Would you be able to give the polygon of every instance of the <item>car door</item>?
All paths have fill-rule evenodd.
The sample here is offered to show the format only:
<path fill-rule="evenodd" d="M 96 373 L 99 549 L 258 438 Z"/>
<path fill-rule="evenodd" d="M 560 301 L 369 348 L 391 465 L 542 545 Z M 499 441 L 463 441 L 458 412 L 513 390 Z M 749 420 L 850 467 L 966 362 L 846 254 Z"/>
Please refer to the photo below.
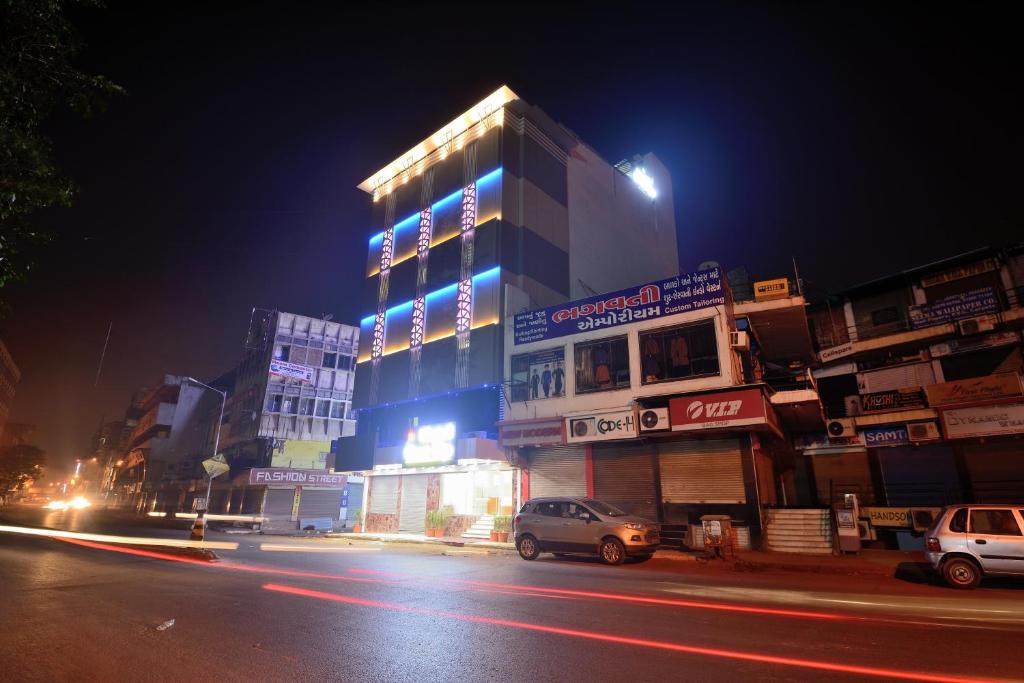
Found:
<path fill-rule="evenodd" d="M 530 530 L 544 548 L 549 549 L 559 547 L 564 542 L 565 534 L 563 527 L 563 512 L 567 503 L 557 501 L 548 501 L 537 504 L 537 513 L 533 517 Z"/>
<path fill-rule="evenodd" d="M 981 559 L 984 571 L 994 573 L 1014 573 L 1024 571 L 1024 536 L 1014 510 L 1008 507 L 970 508 L 970 520 L 967 537 L 968 549 Z"/>
<path fill-rule="evenodd" d="M 596 549 L 596 543 L 593 537 L 596 522 L 596 518 L 585 506 L 571 502 L 566 504 L 565 514 L 563 516 L 563 525 L 564 540 L 568 549 L 584 551 L 591 551 Z"/>

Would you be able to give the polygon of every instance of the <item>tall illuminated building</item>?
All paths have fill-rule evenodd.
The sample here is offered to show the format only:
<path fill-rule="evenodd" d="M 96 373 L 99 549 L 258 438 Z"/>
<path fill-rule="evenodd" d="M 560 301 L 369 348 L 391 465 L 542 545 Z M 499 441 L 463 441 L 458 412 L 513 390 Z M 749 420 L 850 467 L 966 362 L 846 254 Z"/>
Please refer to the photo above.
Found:
<path fill-rule="evenodd" d="M 368 228 L 366 273 L 354 405 L 358 410 L 357 436 L 338 441 L 337 470 L 367 472 L 371 482 L 366 511 L 369 530 L 422 532 L 427 509 L 450 506 L 463 523 L 478 523 L 515 505 L 520 472 L 498 447 L 495 429 L 507 397 L 501 374 L 505 316 L 677 274 L 678 260 L 670 174 L 652 153 L 611 166 L 571 131 L 503 86 L 377 171 L 358 186 L 371 197 L 372 221 Z M 451 431 L 453 443 L 434 443 Z"/>

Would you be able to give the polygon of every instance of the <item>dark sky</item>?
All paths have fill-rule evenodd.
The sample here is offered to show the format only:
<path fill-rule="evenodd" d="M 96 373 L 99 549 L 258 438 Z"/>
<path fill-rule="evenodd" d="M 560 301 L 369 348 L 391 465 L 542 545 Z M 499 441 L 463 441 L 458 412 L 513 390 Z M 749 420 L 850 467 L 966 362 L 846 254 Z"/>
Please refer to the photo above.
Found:
<path fill-rule="evenodd" d="M 370 202 L 355 184 L 503 83 L 569 126 L 611 162 L 638 152 L 654 151 L 673 173 L 681 265 L 686 270 L 709 258 L 769 276 L 788 273 L 792 255 L 816 291 L 832 290 L 985 244 L 1021 240 L 1019 88 L 1020 41 L 996 6 L 882 5 L 687 5 L 661 11 L 651 3 L 618 3 L 618 11 L 508 3 L 457 6 L 366 3 L 356 12 L 340 5 L 110 2 L 107 10 L 75 13 L 87 45 L 81 64 L 110 77 L 128 90 L 102 117 L 87 123 L 59 115 L 50 126 L 59 162 L 82 189 L 74 208 L 43 217 L 59 238 L 28 283 L 11 289 L 13 311 L 0 328 L 23 373 L 11 419 L 38 424 L 40 444 L 59 462 L 83 453 L 99 419 L 120 417 L 134 387 L 155 384 L 164 372 L 209 377 L 231 366 L 240 353 L 250 309 L 257 306 L 316 315 L 329 312 L 355 325 L 368 234 Z M 92 384 L 109 321 L 114 329 L 99 387 Z"/>

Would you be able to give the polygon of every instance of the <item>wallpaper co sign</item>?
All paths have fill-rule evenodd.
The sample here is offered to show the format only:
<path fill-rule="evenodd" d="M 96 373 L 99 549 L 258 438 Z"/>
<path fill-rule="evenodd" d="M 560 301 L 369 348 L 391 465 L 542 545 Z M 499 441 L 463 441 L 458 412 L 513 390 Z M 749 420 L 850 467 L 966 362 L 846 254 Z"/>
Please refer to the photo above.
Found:
<path fill-rule="evenodd" d="M 670 399 L 670 417 L 673 431 L 684 431 L 767 424 L 768 420 L 763 395 L 760 389 L 744 389 L 735 391 L 722 392 Z"/>

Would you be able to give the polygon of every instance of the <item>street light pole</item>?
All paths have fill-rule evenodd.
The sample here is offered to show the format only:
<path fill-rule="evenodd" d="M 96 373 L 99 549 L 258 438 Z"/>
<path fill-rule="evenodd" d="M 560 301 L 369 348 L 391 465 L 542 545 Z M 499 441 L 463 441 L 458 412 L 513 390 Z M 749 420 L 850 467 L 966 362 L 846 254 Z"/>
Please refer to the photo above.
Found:
<path fill-rule="evenodd" d="M 216 456 L 219 448 L 219 439 L 220 433 L 226 401 L 226 391 L 219 390 L 191 377 L 184 377 L 185 381 L 191 382 L 221 395 L 221 401 L 220 412 L 216 427 L 213 451 L 213 456 Z M 205 507 L 208 511 L 212 490 L 212 481 L 213 477 L 208 476 L 208 488 L 205 501 Z"/>

